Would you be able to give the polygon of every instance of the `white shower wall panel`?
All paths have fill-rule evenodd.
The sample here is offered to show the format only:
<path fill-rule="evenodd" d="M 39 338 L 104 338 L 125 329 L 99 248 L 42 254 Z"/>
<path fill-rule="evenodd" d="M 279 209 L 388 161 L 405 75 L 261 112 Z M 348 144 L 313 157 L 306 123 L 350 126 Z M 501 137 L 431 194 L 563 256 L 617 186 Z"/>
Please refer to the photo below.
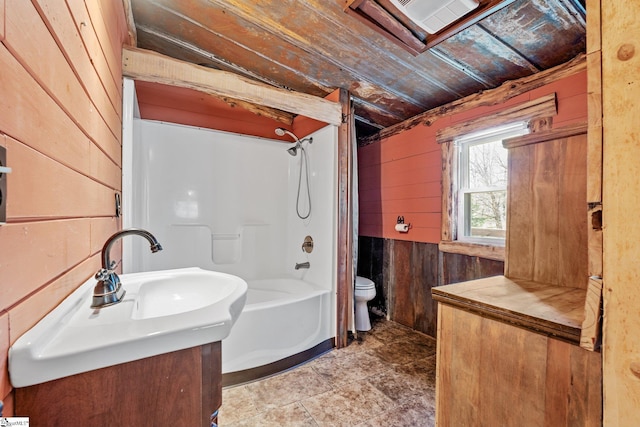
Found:
<path fill-rule="evenodd" d="M 287 266 L 285 258 L 287 225 L 283 219 L 288 217 L 289 167 L 290 158 L 281 142 L 158 122 L 135 120 L 134 125 L 137 140 L 133 148 L 133 201 L 136 206 L 132 214 L 132 224 L 150 230 L 161 242 L 165 250 L 152 255 L 142 241 L 133 243 L 134 255 L 130 266 L 124 266 L 127 271 L 153 270 L 194 266 L 232 273 L 247 279 L 282 276 Z"/>

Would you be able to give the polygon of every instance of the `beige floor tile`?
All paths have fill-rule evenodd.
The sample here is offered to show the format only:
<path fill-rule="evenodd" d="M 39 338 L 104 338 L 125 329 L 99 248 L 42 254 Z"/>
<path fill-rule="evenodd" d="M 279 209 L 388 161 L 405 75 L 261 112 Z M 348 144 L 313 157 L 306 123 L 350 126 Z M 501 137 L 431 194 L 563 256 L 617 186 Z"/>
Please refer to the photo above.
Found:
<path fill-rule="evenodd" d="M 223 403 L 220 414 L 220 425 L 224 427 L 270 426 L 301 427 L 379 426 L 383 425 L 397 427 L 408 426 L 429 427 L 434 425 L 435 401 L 435 340 L 394 322 L 376 321 L 372 331 L 363 333 L 345 349 L 333 350 L 293 370 L 249 384 L 223 390 Z"/>
<path fill-rule="evenodd" d="M 366 380 L 372 385 L 395 402 L 398 403 L 408 400 L 423 398 L 435 399 L 435 371 L 429 371 L 428 367 L 431 366 L 435 370 L 435 355 L 428 359 L 433 361 L 433 365 L 422 362 L 411 363 L 406 365 L 394 366 L 392 369 L 370 377 Z"/>
<path fill-rule="evenodd" d="M 367 382 L 362 381 L 348 384 L 340 388 L 303 400 L 302 404 L 320 426 L 349 426 L 356 425 L 372 417 L 382 416 L 394 402 Z"/>
<path fill-rule="evenodd" d="M 386 425 L 396 427 L 431 427 L 435 426 L 435 407 L 428 399 L 420 398 L 416 398 L 402 403 L 386 412 L 383 417 L 374 417 L 358 425 L 358 427 L 378 427 L 382 425 Z"/>
<path fill-rule="evenodd" d="M 270 409 L 274 407 L 287 405 L 294 402 L 325 392 L 332 388 L 329 384 L 321 375 L 317 373 L 308 365 L 303 366 L 261 381 L 249 384 L 246 386 L 253 395 L 256 408 L 260 411 Z"/>
<path fill-rule="evenodd" d="M 236 387 L 223 389 L 222 396 L 222 405 L 219 414 L 219 420 L 221 425 L 226 425 L 234 423 L 241 420 L 253 417 L 259 413 L 255 405 L 253 396 L 246 386 L 238 386 Z"/>
<path fill-rule="evenodd" d="M 254 427 L 258 426 L 263 427 L 317 427 L 319 426 L 299 401 L 288 405 L 271 409 L 254 417 L 230 424 L 220 423 L 221 427 Z"/>
<path fill-rule="evenodd" d="M 340 357 L 319 361 L 311 367 L 326 380 L 334 388 L 352 382 L 362 380 L 370 376 L 390 369 L 392 366 L 385 362 L 380 357 L 365 351 L 358 353 L 353 352 Z"/>
<path fill-rule="evenodd" d="M 375 354 L 383 360 L 391 364 L 398 365 L 406 364 L 420 359 L 429 357 L 435 354 L 436 348 L 435 343 L 429 342 L 417 342 L 411 339 L 407 339 L 402 341 L 394 341 L 372 350 Z"/>

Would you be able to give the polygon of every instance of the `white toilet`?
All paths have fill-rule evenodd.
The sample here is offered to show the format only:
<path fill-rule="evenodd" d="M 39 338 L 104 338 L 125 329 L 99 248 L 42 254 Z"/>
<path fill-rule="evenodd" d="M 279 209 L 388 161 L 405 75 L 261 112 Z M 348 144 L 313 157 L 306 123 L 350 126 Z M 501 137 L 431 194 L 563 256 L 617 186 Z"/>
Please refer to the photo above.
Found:
<path fill-rule="evenodd" d="M 367 303 L 375 297 L 376 293 L 374 282 L 364 277 L 356 276 L 354 293 L 355 301 L 355 326 L 357 331 L 367 331 L 371 329 L 371 326 Z"/>

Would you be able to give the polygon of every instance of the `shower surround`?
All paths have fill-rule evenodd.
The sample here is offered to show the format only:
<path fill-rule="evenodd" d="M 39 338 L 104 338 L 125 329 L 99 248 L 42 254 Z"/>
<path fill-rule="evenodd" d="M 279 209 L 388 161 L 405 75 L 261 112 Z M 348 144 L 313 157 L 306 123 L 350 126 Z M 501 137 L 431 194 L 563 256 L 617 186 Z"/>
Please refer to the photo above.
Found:
<path fill-rule="evenodd" d="M 316 347 L 324 347 L 335 337 L 336 241 L 336 155 L 337 127 L 328 126 L 312 134 L 314 144 L 303 143 L 308 155 L 309 179 L 312 213 L 307 219 L 301 220 L 296 213 L 301 155 L 291 156 L 286 150 L 294 145 L 272 140 L 178 125 L 135 119 L 132 128 L 132 143 L 130 148 L 131 168 L 125 174 L 124 196 L 126 225 L 151 230 L 165 248 L 159 253 L 148 257 L 148 248 L 133 239 L 124 245 L 124 272 L 132 272 L 196 266 L 241 276 L 249 285 L 247 305 L 228 338 L 223 341 L 223 373 L 249 370 L 281 360 Z M 313 237 L 314 245 L 311 253 L 304 252 L 302 245 L 307 235 Z M 302 176 L 300 199 L 307 200 L 307 187 Z M 296 264 L 309 262 L 310 268 L 295 269 Z"/>

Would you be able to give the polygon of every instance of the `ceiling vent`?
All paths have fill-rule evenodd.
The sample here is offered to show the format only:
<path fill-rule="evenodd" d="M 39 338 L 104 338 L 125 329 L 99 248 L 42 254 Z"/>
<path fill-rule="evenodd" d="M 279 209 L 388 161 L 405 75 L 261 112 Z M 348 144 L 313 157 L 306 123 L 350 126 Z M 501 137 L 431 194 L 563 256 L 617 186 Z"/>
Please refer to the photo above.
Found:
<path fill-rule="evenodd" d="M 390 0 L 394 5 L 409 18 L 430 34 L 434 34 L 452 23 L 468 13 L 478 7 L 479 1 L 475 0 Z"/>

